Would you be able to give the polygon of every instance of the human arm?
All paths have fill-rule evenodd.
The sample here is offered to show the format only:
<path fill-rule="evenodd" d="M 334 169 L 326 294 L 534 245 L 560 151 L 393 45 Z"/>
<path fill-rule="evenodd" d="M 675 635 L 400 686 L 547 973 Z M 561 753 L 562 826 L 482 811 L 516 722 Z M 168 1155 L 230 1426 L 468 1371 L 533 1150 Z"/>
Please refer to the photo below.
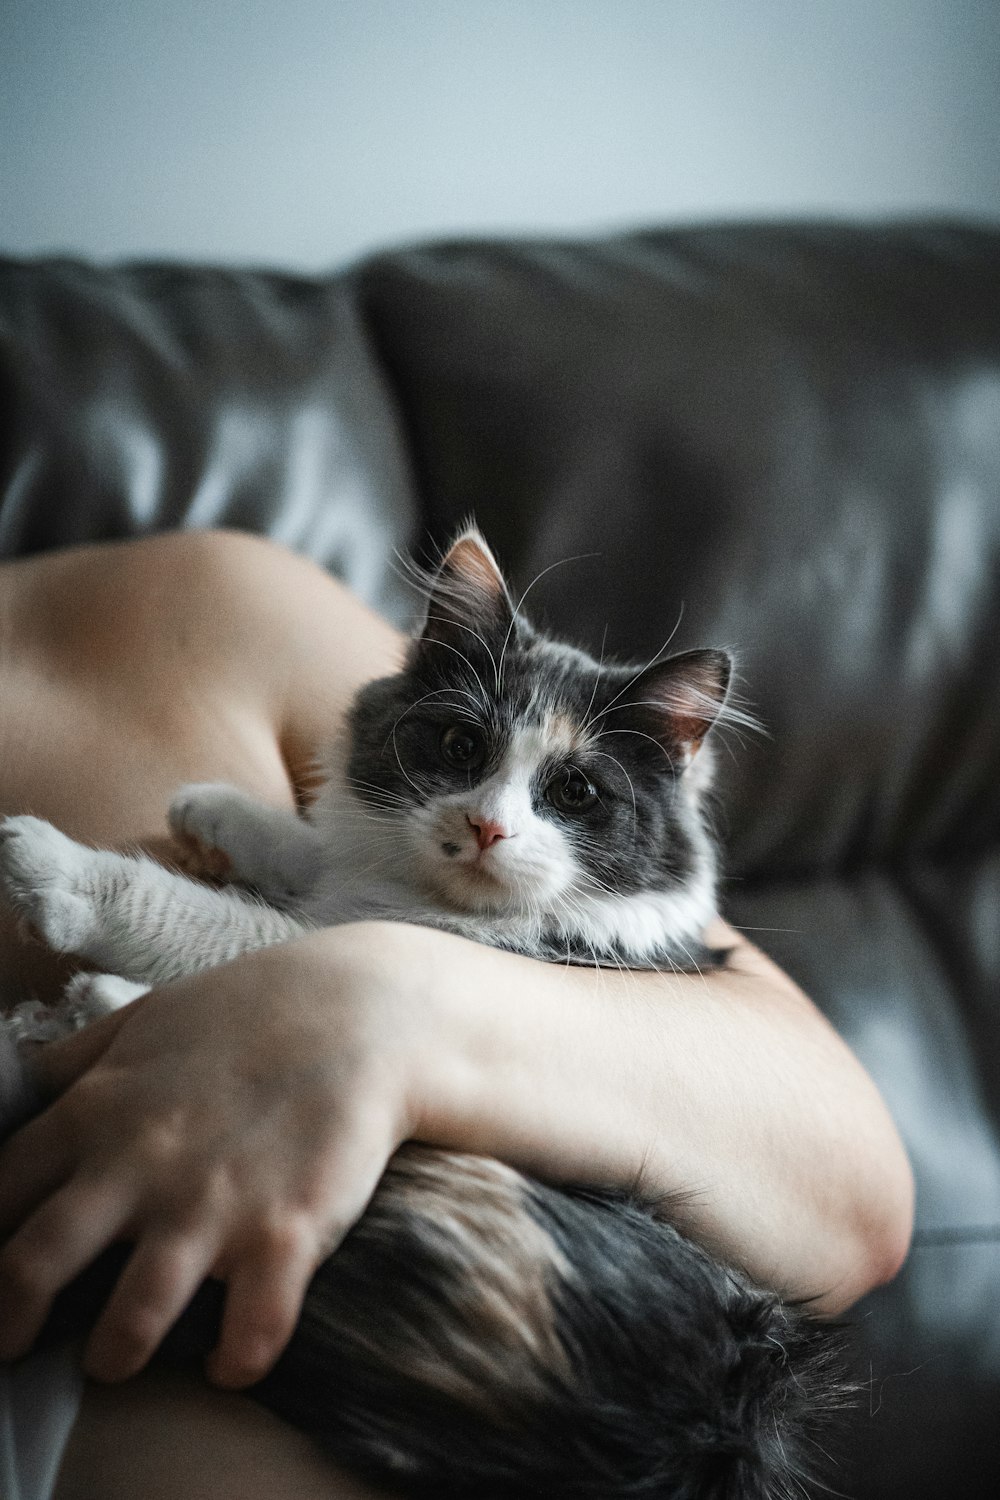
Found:
<path fill-rule="evenodd" d="M 51 1085 L 61 1087 L 90 1064 L 49 1111 L 0 1153 L 0 1231 L 24 1224 L 0 1257 L 0 1296 L 12 1354 L 31 1337 L 52 1292 L 113 1237 L 135 1237 L 140 1251 L 92 1337 L 87 1366 L 110 1379 L 138 1369 L 202 1277 L 212 1272 L 230 1284 L 226 1318 L 210 1374 L 225 1386 L 246 1384 L 270 1365 L 291 1329 L 305 1281 L 362 1209 L 394 1147 L 406 1138 L 494 1155 L 550 1179 L 639 1187 L 650 1196 L 681 1195 L 684 1228 L 764 1282 L 792 1296 L 818 1296 L 817 1309 L 831 1314 L 892 1273 L 905 1251 L 911 1208 L 909 1169 L 884 1107 L 865 1073 L 811 1005 L 782 974 L 740 939 L 728 970 L 705 977 L 621 974 L 545 965 L 424 929 L 374 923 L 324 931 L 151 994 L 133 1011 L 52 1049 L 45 1060 Z"/>

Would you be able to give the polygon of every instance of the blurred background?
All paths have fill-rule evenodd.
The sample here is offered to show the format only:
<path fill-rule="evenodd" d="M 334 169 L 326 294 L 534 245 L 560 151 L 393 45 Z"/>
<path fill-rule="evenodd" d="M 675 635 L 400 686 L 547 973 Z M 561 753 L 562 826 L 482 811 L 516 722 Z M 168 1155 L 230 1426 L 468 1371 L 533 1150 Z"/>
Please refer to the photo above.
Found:
<path fill-rule="evenodd" d="M 990 219 L 1000 217 L 1000 4 L 993 0 L 515 0 L 170 0 L 2 0 L 0 7 L 0 247 L 11 254 L 64 251 L 100 257 L 153 255 L 328 269 L 373 248 L 430 236 L 502 231 L 586 232 L 634 225 L 761 215 L 944 213 Z"/>

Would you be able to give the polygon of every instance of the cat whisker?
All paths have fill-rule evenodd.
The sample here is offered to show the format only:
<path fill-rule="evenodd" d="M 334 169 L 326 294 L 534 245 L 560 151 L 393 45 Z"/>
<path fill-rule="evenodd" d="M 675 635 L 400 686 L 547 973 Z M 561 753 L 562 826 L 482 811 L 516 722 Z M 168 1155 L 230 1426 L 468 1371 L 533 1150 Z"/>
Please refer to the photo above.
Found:
<path fill-rule="evenodd" d="M 427 701 L 450 689 L 436 689 L 428 692 L 414 702 L 408 705 L 393 723 L 389 734 L 383 744 L 383 752 L 391 737 L 395 757 L 401 773 L 417 793 L 418 797 L 423 797 L 423 791 L 410 777 L 402 763 L 396 738 L 396 732 L 399 725 L 406 716 Z"/>
<path fill-rule="evenodd" d="M 646 739 L 662 753 L 672 771 L 675 769 L 675 763 L 664 745 L 653 736 L 643 731 L 624 728 L 617 728 L 613 730 L 603 731 L 596 737 L 600 741 L 606 734 L 623 735 L 632 735 Z"/>
<path fill-rule="evenodd" d="M 548 574 L 559 567 L 577 561 L 597 557 L 601 554 L 596 553 L 580 554 L 558 559 L 541 570 L 525 588 L 516 605 L 512 606 L 510 624 L 501 650 L 497 680 L 497 691 L 500 692 L 503 678 L 502 671 L 507 650 L 511 637 L 516 627 L 518 616 L 528 595 L 538 582 Z"/>
<path fill-rule="evenodd" d="M 607 758 L 619 767 L 627 782 L 630 790 L 633 810 L 633 817 L 632 836 L 635 837 L 637 829 L 637 805 L 634 785 L 630 776 L 621 761 L 609 752 L 603 751 L 593 751 L 592 753 L 603 758 Z"/>
<path fill-rule="evenodd" d="M 402 807 L 408 805 L 407 800 L 398 792 L 374 782 L 370 782 L 356 777 L 347 777 L 345 782 L 348 792 L 366 793 L 366 800 L 373 800 L 378 799 L 387 805 L 394 804 Z"/>
<path fill-rule="evenodd" d="M 493 666 L 497 695 L 500 690 L 500 678 L 497 660 L 485 638 L 473 628 L 458 621 L 442 616 L 428 615 L 428 620 L 455 626 L 466 631 L 481 643 Z M 455 646 L 446 641 L 435 639 L 434 644 L 447 647 L 460 657 L 467 665 L 479 684 L 485 705 L 489 702 L 487 691 L 477 670 L 471 660 Z"/>
<path fill-rule="evenodd" d="M 428 597 L 432 594 L 435 574 L 432 570 L 422 567 L 413 557 L 394 547 L 390 564 L 399 577 L 409 586 L 422 595 Z"/>
<path fill-rule="evenodd" d="M 363 865 L 355 867 L 338 883 L 345 889 L 350 889 L 357 886 L 363 886 L 371 876 L 377 873 L 387 866 L 391 866 L 398 871 L 400 861 L 399 850 L 394 843 L 385 853 Z"/>
<path fill-rule="evenodd" d="M 396 719 L 393 726 L 394 729 L 412 712 L 426 702 L 450 693 L 458 693 L 469 697 L 474 704 L 478 701 L 472 693 L 467 693 L 461 689 L 446 687 L 430 690 L 408 705 Z"/>
<path fill-rule="evenodd" d="M 376 828 L 395 831 L 398 827 L 399 819 L 399 810 L 394 808 L 380 809 L 374 805 L 370 810 L 360 809 L 352 815 L 356 823 L 362 822 L 368 827 L 374 826 Z"/>
<path fill-rule="evenodd" d="M 402 799 L 381 800 L 374 793 L 364 795 L 364 805 L 357 808 L 354 815 L 386 821 L 404 816 L 409 804 Z"/>
<path fill-rule="evenodd" d="M 608 627 L 606 623 L 603 633 L 600 656 L 597 666 L 594 683 L 589 701 L 583 716 L 583 721 L 581 731 L 581 735 L 587 735 L 592 725 L 592 713 L 603 668 L 607 641 Z"/>
<path fill-rule="evenodd" d="M 601 711 L 603 713 L 627 694 L 630 688 L 648 671 L 659 662 L 675 637 L 682 621 L 684 612 L 684 604 L 682 601 L 675 624 L 664 642 L 650 660 L 639 670 L 632 677 Z"/>
<path fill-rule="evenodd" d="M 696 973 L 703 983 L 707 983 L 706 976 L 702 969 L 696 961 L 688 948 L 680 939 L 675 936 L 674 940 L 677 946 L 680 950 L 688 959 L 690 963 L 692 972 Z"/>
<path fill-rule="evenodd" d="M 748 733 L 766 733 L 759 721 L 749 710 L 728 701 L 720 707 L 714 704 L 714 700 L 706 701 L 706 711 L 713 712 L 712 734 L 725 744 L 724 736 L 728 733 L 733 734 L 742 748 L 746 745 L 740 731 Z M 633 700 L 604 708 L 599 716 L 602 720 L 606 715 L 645 707 L 661 711 L 670 704 L 664 699 L 651 700 Z M 612 727 L 602 733 L 619 733 L 626 732 Z"/>
<path fill-rule="evenodd" d="M 396 728 L 394 724 L 391 734 L 394 755 L 400 771 L 403 776 L 420 798 L 423 794 L 421 789 L 408 773 L 403 765 L 399 752 L 396 736 Z"/>
<path fill-rule="evenodd" d="M 358 809 L 370 810 L 374 806 L 388 811 L 403 812 L 412 805 L 411 800 L 401 792 L 379 787 L 375 784 L 367 785 L 351 785 L 347 790 Z"/>

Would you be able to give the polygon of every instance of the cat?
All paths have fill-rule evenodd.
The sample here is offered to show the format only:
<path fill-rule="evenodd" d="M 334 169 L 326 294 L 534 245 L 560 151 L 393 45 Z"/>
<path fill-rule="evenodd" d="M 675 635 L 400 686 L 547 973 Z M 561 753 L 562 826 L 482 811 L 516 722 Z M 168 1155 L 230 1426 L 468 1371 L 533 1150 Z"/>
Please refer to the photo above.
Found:
<path fill-rule="evenodd" d="M 731 658 L 720 650 L 686 651 L 639 669 L 595 659 L 534 629 L 517 607 L 486 541 L 471 527 L 454 540 L 430 582 L 427 613 L 400 672 L 359 690 L 342 736 L 322 751 L 320 790 L 302 815 L 263 806 L 235 787 L 196 784 L 177 793 L 168 815 L 176 836 L 199 847 L 233 883 L 216 889 L 144 858 L 85 848 L 34 817 L 9 817 L 0 824 L 0 876 L 13 904 L 52 946 L 110 971 L 73 980 L 62 1015 L 78 1023 L 161 983 L 324 924 L 372 917 L 423 923 L 552 962 L 693 970 L 725 960 L 704 947 L 702 932 L 716 910 L 717 852 L 706 809 L 712 781 L 712 728 L 741 717 L 730 701 Z M 314 1436 L 333 1457 L 375 1483 L 414 1497 L 733 1497 L 791 1495 L 811 1467 L 809 1429 L 841 1400 L 831 1333 L 691 1242 L 670 1222 L 670 1206 L 643 1203 L 635 1195 L 549 1187 L 494 1161 L 408 1144 L 395 1155 L 364 1217 L 313 1280 L 296 1334 L 276 1367 L 252 1394 Z M 95 1311 L 123 1260 L 115 1249 L 60 1300 L 54 1327 L 77 1329 Z M 175 1358 L 208 1349 L 218 1321 L 219 1287 L 207 1284 L 166 1343 Z"/>

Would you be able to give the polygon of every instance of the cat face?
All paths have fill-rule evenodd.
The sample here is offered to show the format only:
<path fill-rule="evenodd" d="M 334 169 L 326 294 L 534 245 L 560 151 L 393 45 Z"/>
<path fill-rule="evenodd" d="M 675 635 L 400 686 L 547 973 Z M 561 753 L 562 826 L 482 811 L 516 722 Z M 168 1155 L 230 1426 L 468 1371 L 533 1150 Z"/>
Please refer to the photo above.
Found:
<path fill-rule="evenodd" d="M 370 685 L 360 693 L 352 715 L 348 784 L 372 812 L 396 825 L 400 857 L 430 894 L 457 911 L 531 917 L 566 928 L 600 902 L 684 889 L 712 858 L 700 811 L 706 752 L 701 751 L 701 776 L 692 775 L 694 759 L 726 696 L 730 662 L 722 651 L 689 652 L 643 670 L 598 662 L 573 647 L 546 639 L 515 612 L 501 574 L 482 538 L 469 531 L 454 544 L 434 579 L 425 626 L 400 675 Z"/>

